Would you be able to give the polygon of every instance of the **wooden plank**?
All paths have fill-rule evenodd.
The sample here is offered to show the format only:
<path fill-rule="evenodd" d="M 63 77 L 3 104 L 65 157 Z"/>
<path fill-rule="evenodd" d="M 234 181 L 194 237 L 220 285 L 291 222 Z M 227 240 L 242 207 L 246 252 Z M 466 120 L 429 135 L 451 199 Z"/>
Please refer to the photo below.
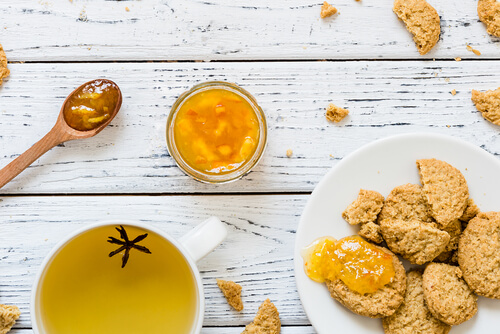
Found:
<path fill-rule="evenodd" d="M 29 308 L 31 288 L 35 276 L 43 259 L 54 245 L 68 234 L 90 223 L 103 220 L 120 219 L 137 220 L 162 229 L 177 239 L 210 215 L 216 215 L 227 224 L 228 237 L 215 251 L 198 263 L 202 275 L 206 296 L 205 326 L 243 326 L 251 322 L 259 306 L 265 299 L 270 298 L 278 307 L 283 325 L 309 325 L 296 290 L 293 266 L 293 251 L 296 227 L 303 207 L 308 197 L 304 195 L 258 195 L 240 196 L 111 196 L 4 197 L 0 203 L 0 303 L 18 305 L 22 312 L 18 327 L 31 328 Z M 216 284 L 216 278 L 235 280 L 243 286 L 242 298 L 245 308 L 240 314 L 231 310 Z"/>
<path fill-rule="evenodd" d="M 4 166 L 40 138 L 52 127 L 65 96 L 79 84 L 100 76 L 115 80 L 122 88 L 124 99 L 122 109 L 110 127 L 94 138 L 67 143 L 50 151 L 27 170 L 2 189 L 2 193 L 19 194 L 56 193 L 168 193 L 243 192 L 309 192 L 327 171 L 345 156 L 366 143 L 394 134 L 413 132 L 429 132 L 447 134 L 465 139 L 495 154 L 500 154 L 498 142 L 498 127 L 486 122 L 470 100 L 470 89 L 495 89 L 500 83 L 500 62 L 461 61 L 432 61 L 378 62 L 359 62 L 185 63 L 54 64 L 11 64 L 12 75 L 0 89 L 0 166 Z M 208 80 L 223 80 L 238 83 L 254 95 L 267 115 L 269 132 L 268 146 L 263 158 L 254 171 L 238 182 L 220 186 L 201 184 L 184 175 L 176 166 L 166 149 L 165 124 L 169 109 L 180 94 L 193 85 Z M 331 101 L 350 110 L 350 115 L 340 124 L 328 123 L 324 116 L 325 108 Z M 286 149 L 294 150 L 291 158 L 286 157 Z M 454 97 L 450 92 L 453 88 L 458 92 Z"/>
<path fill-rule="evenodd" d="M 0 2 L 0 15 L 3 19 L 1 41 L 11 61 L 42 61 L 149 60 L 236 60 L 259 59 L 397 59 L 420 58 L 410 34 L 392 11 L 393 0 L 366 1 L 338 0 L 333 2 L 341 14 L 325 20 L 319 18 L 321 1 L 314 2 L 303 0 L 279 1 L 255 0 L 250 3 L 236 2 L 229 0 L 188 1 L 180 0 L 159 1 L 153 0 L 136 1 L 64 0 L 41 1 L 20 0 Z M 425 58 L 452 58 L 457 57 L 477 59 L 476 55 L 466 50 L 465 45 L 469 43 L 482 52 L 481 58 L 500 58 L 500 39 L 487 35 L 485 26 L 477 19 L 477 0 L 451 0 L 445 1 L 429 0 L 441 16 L 442 35 L 438 45 Z"/>
<path fill-rule="evenodd" d="M 240 334 L 244 329 L 244 327 L 206 327 L 202 329 L 201 334 Z M 281 334 L 314 334 L 316 333 L 312 327 L 313 326 L 282 326 L 281 330 Z M 30 329 L 15 329 L 8 333 L 13 334 L 31 334 L 34 332 Z"/>

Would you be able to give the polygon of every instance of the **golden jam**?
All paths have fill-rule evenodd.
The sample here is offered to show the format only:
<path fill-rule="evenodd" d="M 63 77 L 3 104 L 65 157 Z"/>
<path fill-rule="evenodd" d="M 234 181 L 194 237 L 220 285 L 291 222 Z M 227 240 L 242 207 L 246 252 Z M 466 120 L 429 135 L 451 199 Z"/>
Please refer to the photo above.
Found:
<path fill-rule="evenodd" d="M 255 151 L 259 141 L 259 121 L 253 108 L 244 98 L 233 92 L 223 89 L 211 89 L 194 94 L 185 101 L 177 112 L 174 125 L 174 139 L 180 154 L 187 164 L 198 171 L 217 174 L 226 173 L 238 168 L 251 158 Z"/>
<path fill-rule="evenodd" d="M 348 288 L 361 294 L 372 293 L 376 291 L 392 281 L 395 275 L 392 255 L 382 250 L 367 242 L 359 236 L 352 236 L 343 238 L 338 241 L 330 237 L 319 238 L 310 245 L 303 249 L 304 268 L 307 275 L 313 280 L 319 282 L 332 281 L 336 279 L 340 279 L 346 284 Z"/>
<path fill-rule="evenodd" d="M 78 89 L 67 102 L 63 111 L 65 120 L 69 126 L 76 130 L 83 131 L 93 130 L 107 121 L 115 109 L 119 99 L 119 89 L 113 82 L 103 79 L 99 79 L 93 81 Z"/>

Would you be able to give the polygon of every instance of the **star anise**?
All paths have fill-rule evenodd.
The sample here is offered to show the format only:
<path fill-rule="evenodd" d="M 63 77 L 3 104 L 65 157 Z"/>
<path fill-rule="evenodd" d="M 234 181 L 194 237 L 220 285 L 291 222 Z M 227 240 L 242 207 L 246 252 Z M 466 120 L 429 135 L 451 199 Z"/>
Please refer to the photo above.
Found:
<path fill-rule="evenodd" d="M 113 237 L 109 236 L 107 242 L 114 244 L 122 245 L 117 249 L 109 253 L 109 258 L 125 250 L 125 252 L 122 258 L 122 264 L 121 268 L 124 268 L 127 263 L 129 258 L 129 254 L 131 249 L 135 249 L 144 253 L 151 254 L 151 251 L 147 248 L 143 246 L 135 244 L 145 239 L 149 235 L 146 233 L 138 236 L 130 242 L 126 231 L 121 224 L 120 227 L 115 229 L 120 233 L 120 237 L 122 240 L 117 239 Z"/>

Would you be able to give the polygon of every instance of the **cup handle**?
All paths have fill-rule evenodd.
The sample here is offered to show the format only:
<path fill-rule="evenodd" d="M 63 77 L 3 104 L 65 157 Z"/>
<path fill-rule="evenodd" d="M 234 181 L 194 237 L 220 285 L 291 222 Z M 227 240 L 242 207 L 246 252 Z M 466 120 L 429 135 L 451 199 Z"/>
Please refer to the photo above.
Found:
<path fill-rule="evenodd" d="M 196 262 L 200 260 L 216 248 L 227 236 L 227 230 L 224 224 L 216 216 L 212 216 L 197 226 L 182 237 L 179 240 L 193 260 Z"/>

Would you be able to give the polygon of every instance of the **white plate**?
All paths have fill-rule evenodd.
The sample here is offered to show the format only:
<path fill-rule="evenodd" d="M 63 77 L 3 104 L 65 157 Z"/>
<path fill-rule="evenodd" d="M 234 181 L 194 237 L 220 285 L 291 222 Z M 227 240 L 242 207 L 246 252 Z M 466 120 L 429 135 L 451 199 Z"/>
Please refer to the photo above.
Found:
<path fill-rule="evenodd" d="M 344 159 L 331 169 L 316 187 L 309 200 L 302 215 L 297 232 L 294 254 L 295 272 L 298 290 L 302 303 L 311 323 L 319 334 L 342 333 L 383 333 L 381 321 L 360 316 L 352 313 L 330 297 L 326 286 L 312 281 L 305 275 L 300 250 L 319 237 L 329 235 L 338 239 L 357 233 L 358 227 L 349 225 L 341 216 L 342 211 L 356 198 L 360 188 L 379 191 L 384 197 L 396 186 L 407 183 L 420 183 L 415 160 L 425 158 L 436 158 L 447 162 L 461 170 L 468 182 L 470 194 L 482 211 L 500 211 L 500 160 L 482 149 L 461 140 L 446 136 L 433 134 L 405 134 L 391 137 L 373 142 L 361 148 Z M 500 301 L 479 297 L 479 312 L 470 320 L 453 328 L 453 333 L 491 333 L 500 330 Z"/>

